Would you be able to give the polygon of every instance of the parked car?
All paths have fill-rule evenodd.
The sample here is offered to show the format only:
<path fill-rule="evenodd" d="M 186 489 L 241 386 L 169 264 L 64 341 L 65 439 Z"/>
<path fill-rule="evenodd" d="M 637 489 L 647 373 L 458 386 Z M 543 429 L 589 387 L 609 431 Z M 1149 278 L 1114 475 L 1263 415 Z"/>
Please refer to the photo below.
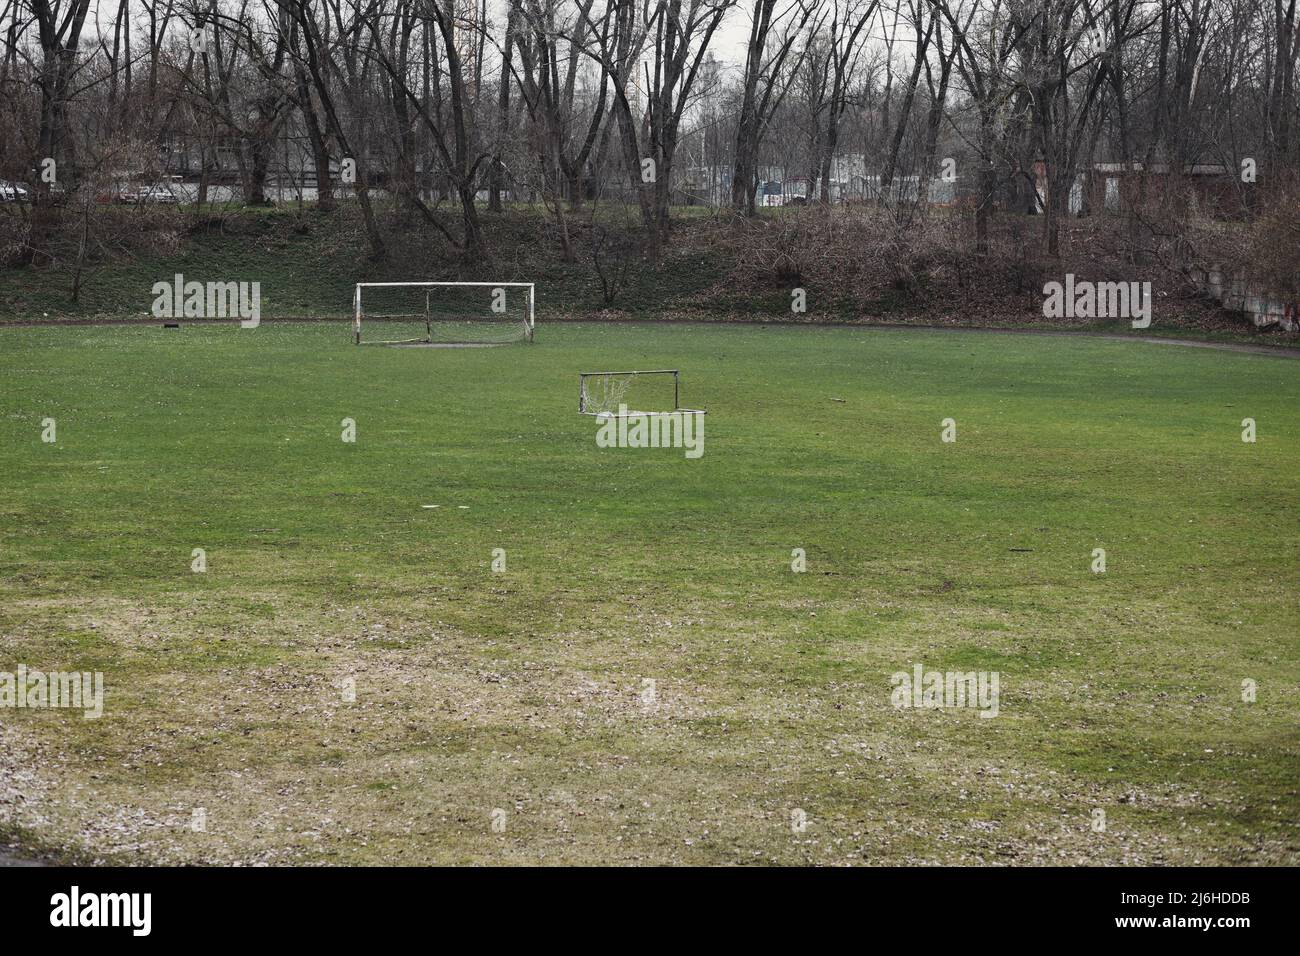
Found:
<path fill-rule="evenodd" d="M 19 184 L 0 180 L 0 202 L 25 202 L 30 201 L 30 193 L 26 188 Z"/>
<path fill-rule="evenodd" d="M 176 204 L 180 201 L 166 184 L 148 184 L 128 189 L 120 194 L 118 201 L 129 204 L 147 204 L 151 203 L 170 204 Z"/>

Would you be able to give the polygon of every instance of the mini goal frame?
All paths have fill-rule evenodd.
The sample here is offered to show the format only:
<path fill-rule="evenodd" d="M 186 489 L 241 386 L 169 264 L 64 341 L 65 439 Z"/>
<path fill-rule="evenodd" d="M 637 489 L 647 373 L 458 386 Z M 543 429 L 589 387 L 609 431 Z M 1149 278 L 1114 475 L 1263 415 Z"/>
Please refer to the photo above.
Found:
<path fill-rule="evenodd" d="M 680 371 L 676 369 L 655 369 L 622 371 L 580 372 L 579 414 L 601 417 L 623 417 L 686 414 L 707 414 L 706 410 L 682 407 L 680 403 Z M 641 376 L 672 376 L 673 409 L 656 410 L 626 410 L 626 405 L 620 405 L 620 401 L 635 378 Z"/>

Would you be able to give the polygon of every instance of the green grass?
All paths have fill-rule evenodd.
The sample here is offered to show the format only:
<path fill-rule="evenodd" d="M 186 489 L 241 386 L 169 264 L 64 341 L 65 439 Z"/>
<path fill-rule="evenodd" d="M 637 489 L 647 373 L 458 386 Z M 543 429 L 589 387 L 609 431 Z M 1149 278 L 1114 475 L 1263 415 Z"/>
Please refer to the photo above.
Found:
<path fill-rule="evenodd" d="M 344 325 L 0 329 L 0 665 L 104 671 L 107 715 L 95 722 L 62 711 L 0 710 L 0 826 L 31 846 L 118 860 L 287 862 L 1290 863 L 1300 861 L 1299 608 L 1300 364 L 1276 357 L 1103 340 L 804 328 L 544 325 L 534 346 L 459 350 L 352 348 Z M 594 421 L 576 414 L 578 371 L 625 367 L 681 367 L 684 404 L 708 408 L 704 452 L 596 448 Z M 987 721 L 972 710 L 894 710 L 889 677 L 914 666 L 1000 673 L 1000 716 Z M 207 833 L 189 830 L 192 808 L 207 808 Z M 806 549 L 808 572 L 791 573 L 791 549 Z M 940 442 L 941 419 L 956 419 L 957 443 Z M 1258 442 L 1241 442 L 1242 418 L 1258 421 Z M 190 572 L 192 549 L 206 549 L 207 573 Z M 341 442 L 341 419 L 356 419 L 357 443 Z M 1088 570 L 1097 547 L 1107 549 L 1107 574 Z M 41 443 L 44 418 L 57 419 L 57 443 Z M 490 572 L 493 548 L 506 549 L 507 572 Z M 791 809 L 807 811 L 807 831 L 791 832 Z M 1107 832 L 1090 830 L 1093 809 L 1107 811 Z M 1257 702 L 1242 702 L 1244 679 L 1258 682 Z M 645 679 L 656 681 L 657 704 L 641 702 Z M 507 811 L 505 833 L 491 830 L 493 809 Z"/>

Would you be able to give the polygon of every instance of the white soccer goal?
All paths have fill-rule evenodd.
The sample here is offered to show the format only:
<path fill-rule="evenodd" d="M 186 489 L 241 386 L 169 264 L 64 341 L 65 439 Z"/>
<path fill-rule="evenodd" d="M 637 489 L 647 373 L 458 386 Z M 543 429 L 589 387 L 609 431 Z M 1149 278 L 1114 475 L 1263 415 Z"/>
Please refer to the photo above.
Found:
<path fill-rule="evenodd" d="M 356 284 L 354 299 L 354 340 L 357 344 L 412 345 L 495 345 L 518 341 L 532 341 L 535 321 L 535 291 L 533 282 L 425 282 L 369 282 Z"/>
<path fill-rule="evenodd" d="M 703 409 L 683 408 L 680 404 L 680 372 L 674 369 L 593 372 L 580 372 L 579 412 L 598 417 L 623 417 L 680 413 L 706 414 Z"/>

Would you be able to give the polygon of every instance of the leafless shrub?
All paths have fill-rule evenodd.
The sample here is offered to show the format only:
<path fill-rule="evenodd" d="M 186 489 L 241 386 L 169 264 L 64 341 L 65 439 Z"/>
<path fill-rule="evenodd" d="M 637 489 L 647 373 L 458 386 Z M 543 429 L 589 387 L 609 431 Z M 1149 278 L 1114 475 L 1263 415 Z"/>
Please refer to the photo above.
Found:
<path fill-rule="evenodd" d="M 1250 272 L 1273 293 L 1300 297 L 1300 176 L 1293 175 L 1278 185 L 1259 217 L 1251 226 L 1250 257 Z"/>
<path fill-rule="evenodd" d="M 24 204 L 8 203 L 0 208 L 0 265 L 5 266 L 19 263 L 30 241 L 30 219 Z"/>
<path fill-rule="evenodd" d="M 1004 233 L 998 240 L 996 248 L 1007 261 L 1011 278 L 1014 283 L 1016 292 L 1034 295 L 1041 294 L 1042 288 L 1048 277 L 1049 265 L 1043 253 L 1045 245 L 1040 236 L 1032 235 L 1038 225 L 1037 217 L 1009 216 Z"/>
<path fill-rule="evenodd" d="M 945 217 L 922 217 L 913 207 L 885 208 L 861 204 L 836 207 L 814 205 L 784 209 L 774 217 L 738 218 L 727 228 L 726 242 L 732 247 L 733 273 L 724 281 L 728 287 L 754 289 L 806 286 L 839 301 L 858 301 L 884 285 L 913 299 L 922 299 L 937 276 L 952 273 L 954 232 Z"/>
<path fill-rule="evenodd" d="M 1246 221 L 1224 221 L 1194 203 L 1183 203 L 1175 215 L 1143 215 L 1143 222 L 1150 230 L 1148 253 L 1171 273 L 1180 273 L 1188 286 L 1200 288 L 1203 276 L 1216 272 L 1226 280 L 1241 280 L 1277 295 L 1300 295 L 1300 210 L 1300 180 L 1292 174 L 1271 185 L 1260 198 L 1258 216 Z"/>

